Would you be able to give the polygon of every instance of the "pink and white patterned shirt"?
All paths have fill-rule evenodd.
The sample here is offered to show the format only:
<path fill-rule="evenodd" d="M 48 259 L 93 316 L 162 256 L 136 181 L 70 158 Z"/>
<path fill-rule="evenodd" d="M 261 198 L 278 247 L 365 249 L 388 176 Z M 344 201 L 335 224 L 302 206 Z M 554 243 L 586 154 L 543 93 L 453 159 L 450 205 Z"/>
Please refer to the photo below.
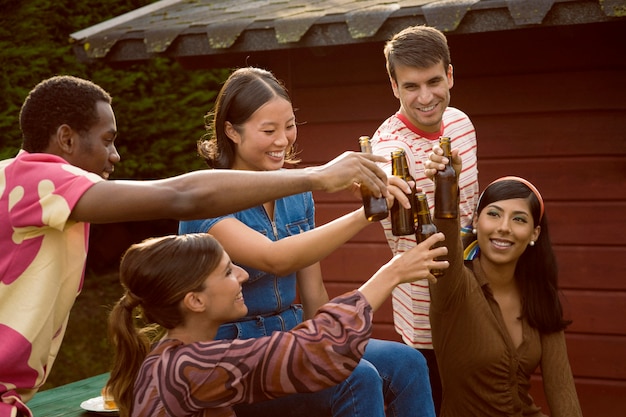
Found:
<path fill-rule="evenodd" d="M 380 125 L 371 140 L 373 153 L 391 159 L 391 152 L 399 147 L 405 150 L 411 175 L 415 178 L 417 187 L 422 189 L 426 195 L 431 211 L 434 207 L 434 183 L 425 176 L 423 165 L 440 137 L 447 136 L 451 138 L 451 149 L 458 149 L 463 161 L 460 179 L 460 219 L 463 226 L 470 225 L 479 195 L 477 160 L 477 146 L 475 129 L 468 116 L 456 108 L 448 107 L 443 114 L 442 129 L 438 132 L 430 133 L 424 132 L 416 127 L 405 117 L 399 113 L 394 114 Z M 407 345 L 422 349 L 432 349 L 432 339 L 429 318 L 429 309 L 430 299 L 428 281 L 418 281 L 413 283 L 399 285 L 392 293 L 393 315 L 395 328 Z M 414 235 L 397 237 L 392 234 L 390 219 L 380 221 L 393 255 L 405 252 L 417 244 Z M 391 175 L 391 163 L 379 164 L 386 171 L 387 175 Z"/>
<path fill-rule="evenodd" d="M 71 211 L 85 191 L 102 178 L 72 165 L 54 154 L 21 152 L 14 158 L 0 161 L 0 341 L 0 417 L 9 416 L 18 409 L 25 415 L 31 415 L 25 404 L 46 380 L 57 354 L 65 332 L 70 310 L 82 286 L 88 243 L 89 224 L 69 221 Z"/>

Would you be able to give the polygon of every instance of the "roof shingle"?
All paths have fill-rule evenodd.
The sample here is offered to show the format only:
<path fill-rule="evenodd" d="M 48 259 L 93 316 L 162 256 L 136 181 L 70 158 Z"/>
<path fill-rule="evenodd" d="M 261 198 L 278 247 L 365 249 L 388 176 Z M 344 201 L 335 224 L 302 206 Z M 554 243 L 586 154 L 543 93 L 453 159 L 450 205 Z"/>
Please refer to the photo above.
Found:
<path fill-rule="evenodd" d="M 360 0 L 162 0 L 110 20 L 71 34 L 70 39 L 77 47 L 74 51 L 83 59 L 135 60 L 158 54 L 220 54 L 231 52 L 282 49 L 296 47 L 343 45 L 357 42 L 386 40 L 390 35 L 408 24 L 427 24 L 443 31 L 464 33 L 507 30 L 537 25 L 555 25 L 588 23 L 626 18 L 626 0 L 404 0 L 394 1 Z M 193 51 L 186 51 L 184 45 L 172 53 L 168 50 L 175 41 L 200 34 L 206 35 L 206 44 L 199 48 L 196 41 Z M 116 45 L 123 46 L 131 42 L 133 47 L 123 48 L 113 58 L 108 55 Z M 137 40 L 143 41 L 145 51 L 138 55 Z M 273 36 L 267 36 L 266 31 L 271 31 Z"/>

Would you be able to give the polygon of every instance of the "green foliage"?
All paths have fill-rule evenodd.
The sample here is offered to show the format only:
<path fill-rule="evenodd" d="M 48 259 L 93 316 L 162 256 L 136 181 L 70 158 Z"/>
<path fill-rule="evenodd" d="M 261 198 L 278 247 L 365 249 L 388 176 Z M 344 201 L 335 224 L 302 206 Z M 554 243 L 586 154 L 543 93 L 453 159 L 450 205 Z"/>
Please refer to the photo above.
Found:
<path fill-rule="evenodd" d="M 13 158 L 20 148 L 19 111 L 29 91 L 39 82 L 54 75 L 67 74 L 89 79 L 100 85 L 112 95 L 119 136 L 116 143 L 123 160 L 116 167 L 114 178 L 160 178 L 207 167 L 196 154 L 196 142 L 204 132 L 203 115 L 211 109 L 217 91 L 228 74 L 227 70 L 188 71 L 172 60 L 161 58 L 119 69 L 113 69 L 100 62 L 87 64 L 79 62 L 72 51 L 70 34 L 149 4 L 151 0 L 0 0 L 0 132 L 0 159 Z M 122 294 L 115 271 L 106 274 L 88 274 L 83 292 L 78 298 L 70 318 L 70 324 L 57 361 L 44 388 L 48 388 L 107 371 L 110 365 L 110 347 L 106 339 L 106 309 Z M 111 235 L 111 225 L 107 225 L 105 235 L 91 242 L 90 257 L 97 256 L 99 248 L 112 248 L 117 243 Z M 92 228 L 92 237 L 97 235 L 98 228 Z M 150 227 L 158 227 L 158 222 L 150 222 Z M 116 265 L 119 253 L 111 256 L 116 259 Z"/>
<path fill-rule="evenodd" d="M 13 157 L 20 148 L 19 113 L 22 102 L 32 87 L 42 80 L 54 75 L 67 74 L 89 79 L 100 85 L 112 95 L 119 133 L 117 145 L 123 160 L 116 167 L 114 178 L 160 178 L 206 167 L 195 151 L 196 142 L 204 132 L 203 115 L 212 107 L 216 92 L 228 74 L 226 70 L 184 71 L 177 62 L 163 57 L 121 69 L 113 69 L 99 62 L 87 64 L 78 62 L 73 53 L 69 34 L 151 3 L 146 0 L 116 0 L 104 2 L 92 0 L 77 2 L 70 0 L 34 0 L 18 1 L 0 0 L 0 60 L 3 70 L 0 76 L 0 128 L 3 133 L 0 159 Z"/>

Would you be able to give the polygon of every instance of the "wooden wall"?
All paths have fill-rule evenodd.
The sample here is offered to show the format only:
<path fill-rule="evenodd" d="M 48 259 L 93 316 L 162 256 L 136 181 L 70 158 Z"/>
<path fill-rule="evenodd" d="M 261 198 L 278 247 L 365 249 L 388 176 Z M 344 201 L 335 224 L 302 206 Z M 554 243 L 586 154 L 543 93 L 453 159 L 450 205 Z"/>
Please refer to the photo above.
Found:
<path fill-rule="evenodd" d="M 621 415 L 626 407 L 626 46 L 626 23 L 622 22 L 554 28 L 533 28 L 496 33 L 448 35 L 456 75 L 451 104 L 469 113 L 476 127 L 478 139 L 479 179 L 482 186 L 503 175 L 511 174 L 523 176 L 536 184 L 544 196 L 553 241 L 560 265 L 560 281 L 567 316 L 574 322 L 567 332 L 568 349 L 584 414 L 588 417 Z M 357 139 L 362 134 L 372 134 L 381 121 L 397 110 L 398 104 L 391 92 L 385 71 L 381 43 L 366 43 L 322 51 L 296 50 L 248 55 L 247 64 L 264 66 L 274 71 L 289 87 L 301 126 L 298 139 L 304 165 L 324 163 L 347 149 L 358 150 Z M 322 262 L 329 293 L 335 295 L 355 287 L 389 259 L 391 255 L 379 225 L 373 224 Z M 332 194 L 316 193 L 318 225 L 359 206 L 359 201 L 347 193 Z M 400 340 L 393 329 L 390 302 L 376 316 L 375 337 Z M 535 375 L 537 383 L 533 390 L 538 402 L 544 404 L 540 375 Z M 243 59 L 231 65 L 243 66 Z"/>

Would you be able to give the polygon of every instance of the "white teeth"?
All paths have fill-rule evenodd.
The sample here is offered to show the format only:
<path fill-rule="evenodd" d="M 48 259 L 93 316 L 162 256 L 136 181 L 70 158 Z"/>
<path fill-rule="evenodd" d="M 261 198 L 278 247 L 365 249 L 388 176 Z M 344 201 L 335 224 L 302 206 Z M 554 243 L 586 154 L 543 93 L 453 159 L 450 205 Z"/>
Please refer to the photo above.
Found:
<path fill-rule="evenodd" d="M 434 105 L 433 106 L 425 107 L 419 109 L 420 111 L 427 112 L 432 110 L 436 107 Z"/>
<path fill-rule="evenodd" d="M 285 152 L 268 152 L 269 155 L 273 157 L 277 157 L 278 158 L 283 157 L 284 153 Z"/>
<path fill-rule="evenodd" d="M 507 241 L 495 240 L 490 241 L 496 246 L 501 247 L 508 247 L 512 246 L 512 243 Z"/>

